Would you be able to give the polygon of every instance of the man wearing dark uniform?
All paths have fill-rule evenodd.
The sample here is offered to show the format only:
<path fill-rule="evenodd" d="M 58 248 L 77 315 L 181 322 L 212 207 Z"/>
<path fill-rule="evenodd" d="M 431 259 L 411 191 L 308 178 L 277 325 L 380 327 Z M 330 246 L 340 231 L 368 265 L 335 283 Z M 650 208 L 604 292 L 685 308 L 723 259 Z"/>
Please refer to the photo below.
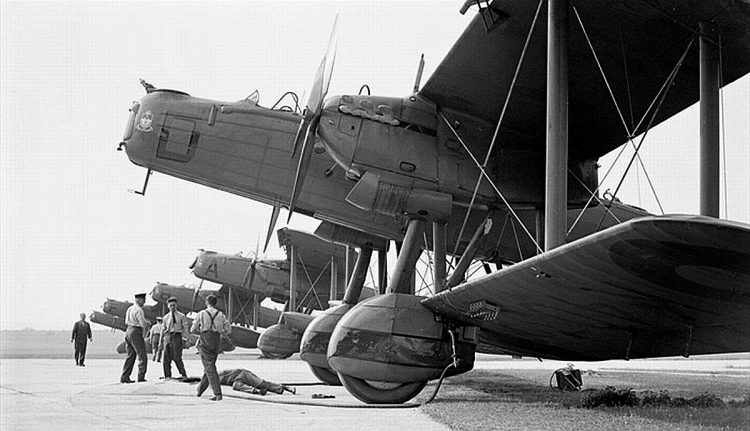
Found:
<path fill-rule="evenodd" d="M 122 383 L 134 383 L 130 378 L 132 373 L 136 357 L 138 358 L 138 382 L 146 382 L 145 377 L 148 363 L 145 344 L 144 336 L 149 326 L 144 314 L 142 307 L 144 305 L 146 294 L 135 294 L 135 304 L 131 305 L 126 311 L 125 320 L 127 327 L 125 339 L 127 356 L 123 368 L 120 381 Z"/>
<path fill-rule="evenodd" d="M 200 334 L 199 344 L 198 347 L 203 365 L 204 371 L 197 396 L 202 396 L 201 387 L 206 388 L 210 384 L 214 395 L 210 400 L 215 401 L 222 400 L 222 393 L 218 373 L 216 367 L 216 362 L 221 346 L 221 336 L 229 336 L 230 325 L 223 313 L 215 308 L 218 299 L 213 295 L 208 295 L 205 300 L 207 308 L 199 312 L 193 322 L 191 331 Z"/>
<path fill-rule="evenodd" d="M 72 331 L 71 342 L 74 343 L 74 352 L 76 365 L 84 367 L 84 363 L 87 345 L 88 341 L 92 340 L 92 335 L 90 325 L 85 320 L 86 316 L 85 313 L 80 313 L 80 320 L 75 323 Z"/>
<path fill-rule="evenodd" d="M 218 376 L 221 385 L 232 386 L 234 390 L 255 394 L 265 395 L 269 391 L 274 393 L 281 394 L 285 391 L 295 394 L 296 390 L 287 386 L 263 380 L 259 377 L 250 371 L 245 369 L 232 369 L 222 371 Z M 198 389 L 198 395 L 202 394 L 208 387 L 208 380 L 201 380 Z"/>
<path fill-rule="evenodd" d="M 177 297 L 169 297 L 168 304 L 169 311 L 162 319 L 161 339 L 163 344 L 163 362 L 164 378 L 171 378 L 171 362 L 174 361 L 179 372 L 183 378 L 187 377 L 182 358 L 183 342 L 183 334 L 187 335 L 189 332 L 189 324 L 185 315 L 177 310 Z"/>

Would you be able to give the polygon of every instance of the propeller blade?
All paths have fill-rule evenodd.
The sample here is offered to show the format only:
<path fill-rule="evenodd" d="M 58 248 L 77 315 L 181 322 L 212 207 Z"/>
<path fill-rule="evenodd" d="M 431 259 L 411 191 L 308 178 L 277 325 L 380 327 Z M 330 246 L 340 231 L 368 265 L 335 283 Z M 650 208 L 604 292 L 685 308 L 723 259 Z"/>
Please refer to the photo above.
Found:
<path fill-rule="evenodd" d="M 309 163 L 312 155 L 314 135 L 313 128 L 317 126 L 317 121 L 313 121 L 308 128 L 299 158 L 293 184 L 292 192 L 290 197 L 289 206 L 289 212 L 287 221 L 287 225 L 292 217 L 296 202 L 302 187 Z"/>
<path fill-rule="evenodd" d="M 201 280 L 198 287 L 194 289 L 194 293 L 193 295 L 191 309 L 194 310 L 195 310 L 196 302 L 199 292 L 202 287 L 204 281 L 202 278 Z"/>
<path fill-rule="evenodd" d="M 253 285 L 256 272 L 256 267 L 255 269 L 256 261 L 258 260 L 253 260 L 252 264 L 251 265 L 250 278 L 247 285 L 248 289 L 252 290 Z"/>
<path fill-rule="evenodd" d="M 264 246 L 263 251 L 265 253 L 269 244 L 271 238 L 276 225 L 280 210 L 280 206 L 274 206 L 272 212 L 268 228 Z M 257 257 L 257 251 L 256 254 Z"/>
<path fill-rule="evenodd" d="M 293 150 L 291 154 L 292 159 L 296 154 L 300 144 L 300 139 L 304 137 L 303 131 L 306 129 L 307 125 L 309 125 L 308 110 L 303 111 L 303 116 L 301 120 L 294 138 L 293 145 Z"/>
<path fill-rule="evenodd" d="M 337 37 L 338 13 L 334 20 L 326 52 L 322 60 L 316 73 L 311 92 L 307 103 L 307 107 L 315 116 L 319 115 L 322 105 L 327 94 L 332 76 L 335 61 L 337 46 Z"/>
<path fill-rule="evenodd" d="M 329 89 L 336 55 L 338 13 L 335 18 L 326 51 L 316 72 L 303 120 L 301 121 L 295 138 L 292 157 L 296 156 L 296 151 L 299 146 L 301 131 L 305 130 L 289 203 L 289 212 L 287 224 L 291 219 L 297 198 L 301 190 L 310 160 L 324 101 Z"/>

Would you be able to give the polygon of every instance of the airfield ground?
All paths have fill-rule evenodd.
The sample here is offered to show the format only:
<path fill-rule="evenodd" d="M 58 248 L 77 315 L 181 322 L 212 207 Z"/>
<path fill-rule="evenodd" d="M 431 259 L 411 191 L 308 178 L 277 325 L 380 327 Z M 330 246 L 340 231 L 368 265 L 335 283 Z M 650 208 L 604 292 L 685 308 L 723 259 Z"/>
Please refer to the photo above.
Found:
<path fill-rule="evenodd" d="M 117 384 L 122 358 L 90 358 L 86 368 L 74 367 L 72 359 L 47 359 L 38 354 L 26 358 L 0 359 L 0 430 L 73 429 L 273 429 L 338 430 L 359 429 L 387 430 L 408 428 L 423 430 L 530 429 L 569 430 L 640 429 L 644 430 L 695 429 L 750 429 L 750 407 L 618 407 L 585 409 L 578 406 L 587 393 L 561 393 L 548 388 L 551 371 L 566 364 L 552 361 L 516 360 L 480 355 L 472 372 L 446 380 L 434 402 L 425 406 L 410 408 L 365 408 L 342 388 L 318 385 L 298 387 L 297 395 L 267 396 L 262 401 L 225 387 L 225 400 L 217 404 L 194 396 L 195 387 L 191 384 L 159 380 L 161 364 L 149 363 L 148 382 L 129 385 Z M 716 394 L 725 401 L 742 399 L 750 394 L 750 354 L 672 360 L 641 360 L 575 364 L 584 371 L 585 389 L 599 389 L 609 385 L 637 390 L 668 390 L 671 395 L 689 398 L 705 392 Z M 315 382 L 306 365 L 295 357 L 280 361 L 257 359 L 257 351 L 245 351 L 220 356 L 218 368 L 248 368 L 269 380 L 294 383 Z M 200 375 L 200 362 L 192 349 L 184 352 L 189 375 Z M 428 398 L 435 386 L 430 384 L 415 401 L 420 402 Z M 316 400 L 311 397 L 316 393 L 335 395 L 334 399 Z"/>

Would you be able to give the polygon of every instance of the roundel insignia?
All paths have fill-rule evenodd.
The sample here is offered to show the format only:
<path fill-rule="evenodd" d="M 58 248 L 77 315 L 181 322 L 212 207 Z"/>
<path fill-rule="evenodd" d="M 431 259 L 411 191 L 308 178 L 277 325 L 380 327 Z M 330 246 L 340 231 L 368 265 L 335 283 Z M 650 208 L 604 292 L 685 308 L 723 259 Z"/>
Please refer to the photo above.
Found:
<path fill-rule="evenodd" d="M 146 111 L 140 118 L 136 127 L 139 131 L 146 132 L 152 132 L 152 121 L 153 117 L 151 111 Z"/>

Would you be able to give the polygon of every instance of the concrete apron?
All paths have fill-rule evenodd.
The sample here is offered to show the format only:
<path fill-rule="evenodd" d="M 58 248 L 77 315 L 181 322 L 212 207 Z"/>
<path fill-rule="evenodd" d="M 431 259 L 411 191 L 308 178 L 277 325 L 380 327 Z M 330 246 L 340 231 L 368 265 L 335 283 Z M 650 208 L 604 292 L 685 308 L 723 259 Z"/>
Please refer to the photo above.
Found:
<path fill-rule="evenodd" d="M 234 391 L 228 386 L 223 386 L 224 400 L 220 402 L 209 402 L 210 388 L 200 399 L 195 396 L 195 384 L 158 380 L 162 373 L 160 363 L 149 362 L 148 383 L 117 384 L 123 360 L 116 359 L 90 360 L 85 368 L 75 367 L 72 360 L 28 359 L 2 359 L 0 363 L 0 429 L 83 429 L 88 425 L 92 429 L 170 429 L 201 426 L 229 429 L 248 426 L 261 429 L 288 429 L 299 426 L 312 430 L 331 429 L 350 423 L 358 429 L 389 430 L 402 430 L 404 426 L 416 426 L 420 429 L 444 430 L 448 428 L 433 421 L 416 408 L 383 409 L 379 408 L 366 408 L 343 388 L 320 385 L 297 386 L 297 394 L 254 396 Z M 247 368 L 267 380 L 288 383 L 314 383 L 315 379 L 304 362 L 297 360 L 228 359 L 232 355 L 222 355 L 217 364 L 218 369 Z M 202 370 L 200 361 L 186 353 L 185 363 L 189 376 L 200 376 Z M 314 393 L 335 395 L 333 399 L 311 399 Z M 295 402 L 320 404 L 325 406 L 300 405 Z M 266 401 L 279 401 L 285 404 L 270 403 Z M 333 407 L 339 404 L 350 408 Z"/>

